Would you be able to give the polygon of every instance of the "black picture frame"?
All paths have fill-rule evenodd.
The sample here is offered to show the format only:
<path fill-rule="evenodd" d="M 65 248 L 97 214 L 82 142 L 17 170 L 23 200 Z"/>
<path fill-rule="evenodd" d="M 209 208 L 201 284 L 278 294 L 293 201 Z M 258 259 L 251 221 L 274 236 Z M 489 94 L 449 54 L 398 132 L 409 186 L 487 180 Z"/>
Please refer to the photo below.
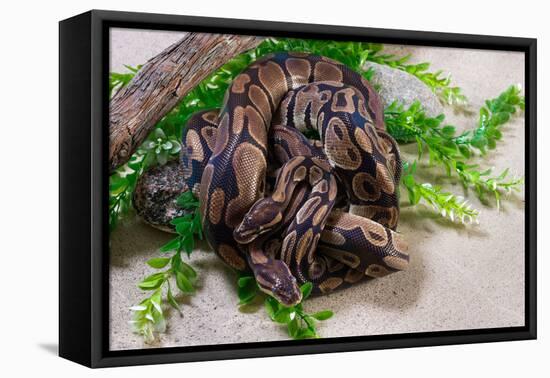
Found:
<path fill-rule="evenodd" d="M 332 352 L 536 339 L 536 83 L 537 39 L 395 30 L 213 18 L 93 10 L 59 22 L 59 118 L 60 136 L 59 251 L 59 356 L 90 367 L 149 364 Z M 107 162 L 108 142 L 108 31 L 110 27 L 282 36 L 339 40 L 365 40 L 376 42 L 525 52 L 526 109 L 525 204 L 525 326 L 517 327 L 334 338 L 297 341 L 286 341 L 114 351 L 108 349 L 108 236 L 108 166 Z"/>

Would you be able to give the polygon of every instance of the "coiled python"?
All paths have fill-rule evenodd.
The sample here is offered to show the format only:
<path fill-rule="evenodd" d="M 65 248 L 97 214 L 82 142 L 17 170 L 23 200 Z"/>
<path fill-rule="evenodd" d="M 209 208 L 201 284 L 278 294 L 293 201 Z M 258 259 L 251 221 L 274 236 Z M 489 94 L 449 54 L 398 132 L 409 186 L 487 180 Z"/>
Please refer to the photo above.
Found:
<path fill-rule="evenodd" d="M 301 299 L 297 284 L 312 280 L 316 293 L 325 293 L 357 282 L 366 276 L 377 277 L 406 268 L 408 261 L 405 244 L 394 231 L 399 213 L 396 190 L 401 168 L 397 147 L 392 138 L 383 131 L 382 109 L 377 95 L 366 80 L 343 65 L 323 57 L 299 53 L 278 53 L 262 58 L 236 77 L 228 91 L 221 111 L 201 112 L 190 119 L 184 137 L 185 148 L 182 157 L 187 184 L 200 198 L 203 226 L 207 239 L 215 251 L 227 264 L 240 271 L 252 268 L 260 288 L 290 306 Z M 280 163 L 284 163 L 275 188 L 269 199 L 284 199 L 287 225 L 282 211 L 278 218 L 268 219 L 266 211 L 256 212 L 257 217 L 245 215 L 265 193 L 268 145 L 273 147 Z M 316 150 L 304 140 L 297 141 L 293 128 L 319 130 L 324 148 Z M 350 199 L 350 213 L 335 210 L 331 212 L 336 196 L 336 176 L 344 186 Z M 281 253 L 268 253 L 266 245 L 276 239 L 274 226 L 286 227 Z M 249 244 L 236 242 L 249 242 L 241 232 L 259 235 L 259 221 L 270 235 L 259 238 Z M 283 132 L 274 133 L 275 141 L 267 141 L 273 119 L 293 138 L 283 136 Z M 309 159 L 300 154 L 300 146 L 309 151 Z M 296 177 L 296 185 L 288 185 Z"/>

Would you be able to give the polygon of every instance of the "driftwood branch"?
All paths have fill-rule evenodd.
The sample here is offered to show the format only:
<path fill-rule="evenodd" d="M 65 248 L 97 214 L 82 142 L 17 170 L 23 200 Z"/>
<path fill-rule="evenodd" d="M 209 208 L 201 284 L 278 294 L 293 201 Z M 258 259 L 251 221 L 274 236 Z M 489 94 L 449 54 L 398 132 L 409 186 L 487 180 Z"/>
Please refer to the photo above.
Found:
<path fill-rule="evenodd" d="M 131 156 L 160 119 L 166 115 L 180 100 L 209 74 L 240 53 L 255 47 L 262 41 L 260 37 L 228 35 L 190 33 L 183 38 L 147 62 L 129 84 L 115 95 L 110 102 L 110 148 L 109 155 L 111 171 L 128 161 Z"/>

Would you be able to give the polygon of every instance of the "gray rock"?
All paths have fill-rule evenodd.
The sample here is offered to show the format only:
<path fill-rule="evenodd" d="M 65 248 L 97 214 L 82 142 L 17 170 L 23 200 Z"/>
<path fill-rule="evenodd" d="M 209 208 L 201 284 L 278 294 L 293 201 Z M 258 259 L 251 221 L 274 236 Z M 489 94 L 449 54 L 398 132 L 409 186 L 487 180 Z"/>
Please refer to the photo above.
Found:
<path fill-rule="evenodd" d="M 138 215 L 147 223 L 156 228 L 169 232 L 175 232 L 175 227 L 169 223 L 173 218 L 184 216 L 188 211 L 183 209 L 177 205 L 176 200 L 183 192 L 187 190 L 183 174 L 183 168 L 178 159 L 164 165 L 151 168 L 144 172 L 139 178 L 134 192 L 133 201 L 133 205 Z"/>
<path fill-rule="evenodd" d="M 404 71 L 372 62 L 367 62 L 364 66 L 365 69 L 373 68 L 374 72 L 371 83 L 379 87 L 378 93 L 379 93 L 384 107 L 386 107 L 394 101 L 397 101 L 405 106 L 410 106 L 416 99 L 420 102 L 426 110 L 426 115 L 430 117 L 434 117 L 445 112 L 436 95 L 418 78 Z"/>

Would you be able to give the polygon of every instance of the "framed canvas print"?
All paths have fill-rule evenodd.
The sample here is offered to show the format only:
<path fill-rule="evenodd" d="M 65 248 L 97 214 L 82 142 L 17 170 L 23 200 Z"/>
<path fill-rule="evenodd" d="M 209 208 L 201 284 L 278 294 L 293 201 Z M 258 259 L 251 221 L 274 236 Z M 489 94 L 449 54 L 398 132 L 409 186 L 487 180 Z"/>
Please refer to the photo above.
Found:
<path fill-rule="evenodd" d="M 60 356 L 91 367 L 144 364 L 528 339 L 536 338 L 536 190 L 536 39 L 299 24 L 103 11 L 92 11 L 60 22 Z"/>

